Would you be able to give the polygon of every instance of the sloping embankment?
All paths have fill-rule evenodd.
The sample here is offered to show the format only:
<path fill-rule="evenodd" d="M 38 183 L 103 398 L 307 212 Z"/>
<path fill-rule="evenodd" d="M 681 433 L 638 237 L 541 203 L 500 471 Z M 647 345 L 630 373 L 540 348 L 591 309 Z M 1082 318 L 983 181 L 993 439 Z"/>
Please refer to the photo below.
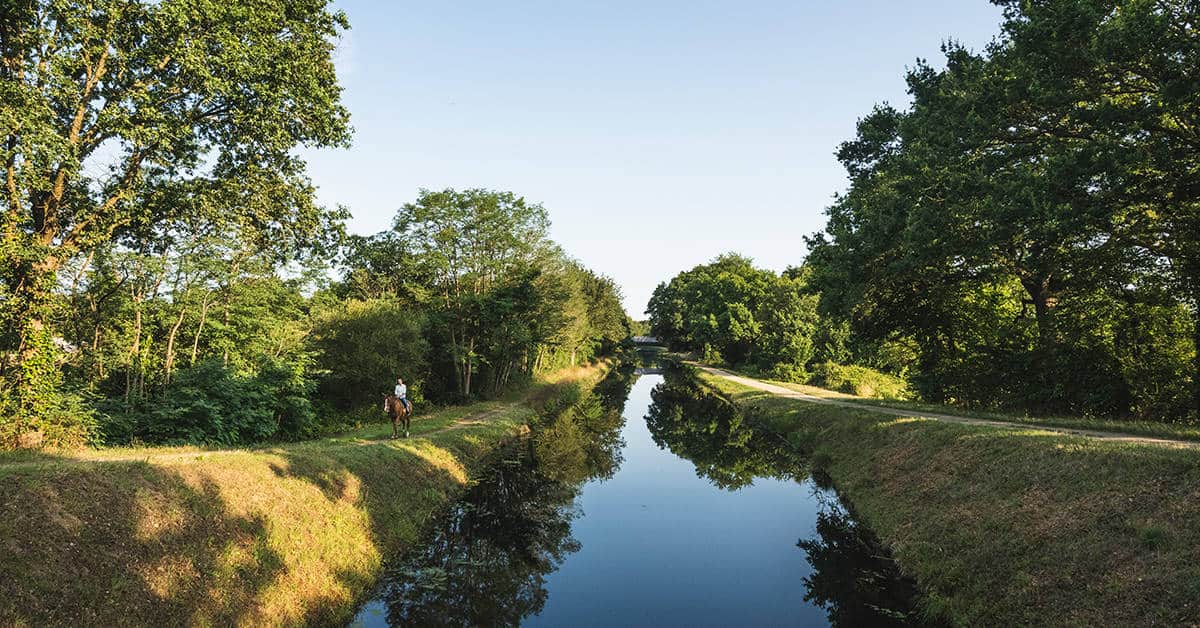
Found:
<path fill-rule="evenodd" d="M 814 464 L 826 470 L 863 520 L 889 545 L 904 570 L 916 577 L 926 593 L 922 604 L 928 613 L 962 625 L 1190 625 L 1200 621 L 1200 452 L 1190 449 L 1097 440 L 1024 428 L 1002 428 L 896 417 L 868 410 L 815 404 L 777 396 L 704 374 L 704 380 L 753 412 L 755 418 L 812 454 Z"/>
<path fill-rule="evenodd" d="M 42 456 L 0 462 L 0 625 L 198 625 L 343 624 L 378 575 L 383 560 L 419 538 L 425 521 L 463 489 L 477 460 L 520 431 L 535 414 L 532 408 L 562 393 L 569 397 L 596 383 L 606 366 L 581 369 L 533 392 L 525 403 L 480 403 L 415 418 L 413 439 L 390 441 L 390 426 L 371 426 L 346 436 L 267 448 L 211 452 L 148 448 L 112 453 Z"/>

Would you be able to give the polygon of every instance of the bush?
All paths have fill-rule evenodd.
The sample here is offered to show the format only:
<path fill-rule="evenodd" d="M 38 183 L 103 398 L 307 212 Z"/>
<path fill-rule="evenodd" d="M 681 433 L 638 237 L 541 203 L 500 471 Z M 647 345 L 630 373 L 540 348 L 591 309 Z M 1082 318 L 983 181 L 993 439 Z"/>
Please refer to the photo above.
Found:
<path fill-rule="evenodd" d="M 20 411 L 17 402 L 0 390 L 0 449 L 35 449 L 39 448 L 72 449 L 99 444 L 101 438 L 97 413 L 87 400 L 82 395 L 69 392 L 56 392 L 50 395 L 43 407 L 43 415 L 27 422 L 14 420 Z"/>
<path fill-rule="evenodd" d="M 812 385 L 856 396 L 889 399 L 906 399 L 909 395 L 907 383 L 903 379 L 862 366 L 845 366 L 830 362 L 824 362 L 814 367 L 812 375 L 808 383 Z"/>
<path fill-rule="evenodd" d="M 799 383 L 803 383 L 807 381 L 809 376 L 803 367 L 804 366 L 782 362 L 775 365 L 767 374 L 769 378 L 779 381 Z"/>
<path fill-rule="evenodd" d="M 398 376 L 403 377 L 408 387 L 408 396 L 416 402 L 422 401 L 421 392 L 427 379 L 429 347 L 423 330 L 424 320 L 422 315 L 394 299 L 344 300 L 316 313 L 314 337 L 321 369 L 320 396 L 341 410 L 379 404 L 380 394 L 391 391 Z"/>
<path fill-rule="evenodd" d="M 287 364 L 268 362 L 254 375 L 238 375 L 218 360 L 208 360 L 179 371 L 174 383 L 159 395 L 129 404 L 110 402 L 103 430 L 108 442 L 180 443 L 234 445 L 264 441 L 270 438 L 295 438 L 310 435 L 316 431 L 316 414 L 308 398 L 316 386 L 306 375 L 302 363 Z"/>

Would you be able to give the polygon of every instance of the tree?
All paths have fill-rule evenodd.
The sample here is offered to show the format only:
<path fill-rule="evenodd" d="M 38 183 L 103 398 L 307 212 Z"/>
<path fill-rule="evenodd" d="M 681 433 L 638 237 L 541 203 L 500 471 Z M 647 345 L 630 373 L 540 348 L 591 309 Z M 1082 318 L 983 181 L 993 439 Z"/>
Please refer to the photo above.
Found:
<path fill-rule="evenodd" d="M 410 396 L 418 399 L 428 375 L 427 359 L 429 347 L 422 334 L 425 312 L 407 306 L 392 299 L 337 301 L 318 307 L 314 313 L 313 343 L 320 356 L 319 362 L 325 372 L 321 379 L 322 396 L 340 408 L 377 404 L 380 393 L 389 391 L 397 376 L 403 376 L 409 386 Z"/>
<path fill-rule="evenodd" d="M 1163 277 L 1192 311 L 1193 358 L 1192 379 L 1192 410 L 1200 413 L 1200 109 L 1195 95 L 1200 85 L 1200 4 L 1186 0 L 1118 0 L 1065 2 L 1058 5 L 996 0 L 1004 9 L 1009 56 L 1027 61 L 1023 66 L 1032 83 L 1052 86 L 1056 97 L 1031 100 L 1027 107 L 1043 121 L 1040 130 L 1049 136 L 1077 138 L 1095 154 L 1095 164 L 1089 184 L 1094 194 L 1119 211 L 1118 231 L 1131 264 L 1152 278 Z M 1063 97 L 1083 92 L 1083 98 Z"/>
<path fill-rule="evenodd" d="M 792 269 L 781 275 L 754 267 L 750 259 L 736 254 L 725 254 L 708 263 L 683 272 L 655 289 L 647 309 L 652 333 L 678 349 L 703 351 L 708 359 L 722 359 L 734 365 L 750 366 L 786 379 L 802 380 L 807 364 L 813 356 L 813 340 L 817 327 L 817 297 L 808 293 L 802 271 Z"/>
<path fill-rule="evenodd" d="M 473 377 L 480 362 L 480 337 L 486 330 L 483 324 L 483 308 L 490 292 L 509 276 L 533 268 L 552 248 L 547 236 L 548 220 L 544 209 L 510 193 L 476 189 L 461 191 L 448 189 L 441 191 L 422 190 L 417 200 L 402 207 L 395 218 L 395 229 L 402 235 L 413 254 L 419 256 L 430 274 L 430 283 L 443 304 L 443 325 L 447 333 L 458 393 L 463 396 L 471 396 Z"/>
<path fill-rule="evenodd" d="M 348 26 L 344 14 L 329 11 L 327 0 L 265 0 L 222 2 L 198 0 L 63 2 L 44 0 L 14 0 L 0 14 L 0 158 L 6 173 L 0 220 L 0 297 L 4 377 L 9 378 L 24 416 L 39 417 L 58 380 L 51 319 L 58 274 L 72 259 L 98 246 L 159 223 L 215 210 L 269 238 L 320 220 L 296 214 L 296 203 L 278 201 L 308 195 L 302 163 L 290 153 L 296 145 L 327 146 L 346 143 L 349 131 L 330 55 L 339 32 Z M 238 203 L 157 203 L 151 197 L 184 184 L 202 187 L 207 198 L 237 198 Z"/>
<path fill-rule="evenodd" d="M 904 112 L 881 106 L 860 122 L 857 137 L 840 148 L 839 156 L 851 177 L 851 187 L 830 209 L 826 232 L 809 239 L 812 280 L 825 315 L 850 321 L 853 336 L 877 343 L 915 340 L 920 350 L 914 378 L 926 399 L 982 405 L 1010 405 L 1037 412 L 1123 414 L 1149 407 L 1172 408 L 1175 394 L 1150 391 L 1142 365 L 1156 364 L 1161 378 L 1171 378 L 1182 358 L 1196 360 L 1197 351 L 1181 355 L 1178 341 L 1140 331 L 1152 327 L 1173 335 L 1182 306 L 1196 312 L 1191 274 L 1196 228 L 1195 107 L 1197 6 L 1182 1 L 1102 0 L 1035 2 L 1000 0 L 1006 8 L 1002 35 L 978 55 L 948 43 L 944 71 L 920 63 L 907 77 L 914 104 Z M 1200 361 L 1192 378 L 1200 408 Z M 1132 357 L 1132 346 L 1164 353 Z"/>

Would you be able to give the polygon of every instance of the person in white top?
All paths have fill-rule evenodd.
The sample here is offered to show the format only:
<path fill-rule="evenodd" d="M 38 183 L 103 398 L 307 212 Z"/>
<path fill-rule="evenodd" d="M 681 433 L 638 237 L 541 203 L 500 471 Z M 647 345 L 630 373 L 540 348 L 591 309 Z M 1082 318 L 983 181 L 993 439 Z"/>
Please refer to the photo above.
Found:
<path fill-rule="evenodd" d="M 397 378 L 397 383 L 394 390 L 394 394 L 404 405 L 407 411 L 411 413 L 411 406 L 406 397 L 407 388 L 402 379 L 403 378 Z"/>

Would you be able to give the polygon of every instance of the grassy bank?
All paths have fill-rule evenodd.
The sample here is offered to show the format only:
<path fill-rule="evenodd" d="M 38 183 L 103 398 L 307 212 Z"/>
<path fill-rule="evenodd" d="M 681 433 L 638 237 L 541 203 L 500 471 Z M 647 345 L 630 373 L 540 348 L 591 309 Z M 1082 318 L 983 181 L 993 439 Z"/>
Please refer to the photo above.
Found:
<path fill-rule="evenodd" d="M 1001 429 L 898 417 L 777 397 L 712 376 L 701 375 L 711 385 L 751 410 L 756 419 L 807 451 L 828 472 L 859 514 L 891 548 L 905 570 L 916 577 L 927 593 L 922 603 L 928 612 L 962 625 L 1056 624 L 1081 625 L 1193 624 L 1200 619 L 1200 482 L 1200 453 L 1177 448 L 1104 442 L 1028 429 Z"/>
<path fill-rule="evenodd" d="M 338 437 L 280 446 L 222 451 L 187 448 L 128 448 L 55 455 L 21 454 L 0 461 L 0 625 L 343 624 L 375 579 L 384 560 L 419 538 L 424 522 L 464 488 L 479 458 L 523 429 L 540 407 L 561 404 L 597 382 L 607 366 L 574 369 L 534 387 L 526 398 L 461 406 L 414 418 L 413 439 L 390 441 L 390 425 L 375 424 Z"/>
<path fill-rule="evenodd" d="M 1093 417 L 1032 416 L 1023 414 L 968 409 L 960 407 L 926 403 L 898 398 L 858 395 L 816 386 L 773 379 L 760 374 L 719 366 L 722 370 L 763 381 L 816 397 L 843 400 L 866 405 L 918 412 L 924 412 L 990 420 L 1020 423 L 1026 425 L 1116 432 L 1134 435 L 1200 442 L 1200 425 L 1192 423 L 1168 423 L 1157 421 L 1112 419 Z"/>

